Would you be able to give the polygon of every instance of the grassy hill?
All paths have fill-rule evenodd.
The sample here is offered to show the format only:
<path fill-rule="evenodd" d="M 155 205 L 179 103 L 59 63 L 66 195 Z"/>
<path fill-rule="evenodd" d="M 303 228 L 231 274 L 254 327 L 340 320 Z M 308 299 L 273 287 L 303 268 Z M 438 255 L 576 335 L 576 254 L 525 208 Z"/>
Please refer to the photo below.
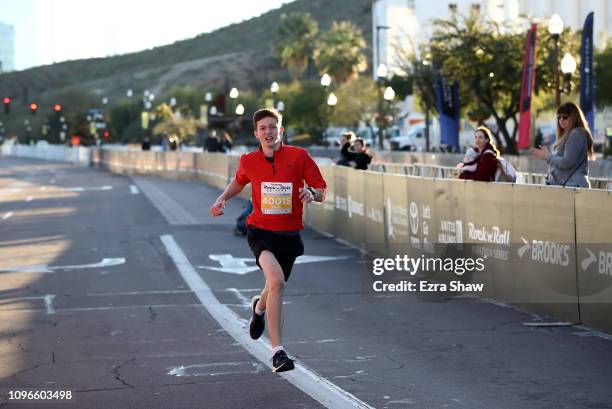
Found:
<path fill-rule="evenodd" d="M 372 34 L 371 23 L 371 0 L 298 0 L 254 18 L 185 40 L 173 44 L 135 53 L 104 58 L 78 60 L 34 68 L 0 75 L 0 96 L 9 95 L 13 97 L 12 114 L 8 117 L 0 112 L 0 120 L 10 124 L 16 122 L 19 117 L 22 124 L 29 101 L 37 101 L 41 107 L 40 116 L 45 116 L 52 103 L 59 102 L 69 109 L 76 103 L 82 108 L 99 106 L 101 96 L 108 96 L 112 102 L 124 97 L 128 88 L 132 89 L 136 98 L 147 88 L 160 97 L 172 87 L 183 85 L 197 86 L 206 89 L 221 89 L 225 86 L 237 86 L 241 89 L 249 88 L 258 89 L 269 86 L 271 81 L 287 78 L 287 73 L 272 55 L 273 48 L 277 42 L 276 26 L 280 20 L 281 14 L 292 12 L 308 12 L 318 21 L 320 30 L 326 30 L 333 21 L 348 20 L 360 27 L 370 47 Z"/>

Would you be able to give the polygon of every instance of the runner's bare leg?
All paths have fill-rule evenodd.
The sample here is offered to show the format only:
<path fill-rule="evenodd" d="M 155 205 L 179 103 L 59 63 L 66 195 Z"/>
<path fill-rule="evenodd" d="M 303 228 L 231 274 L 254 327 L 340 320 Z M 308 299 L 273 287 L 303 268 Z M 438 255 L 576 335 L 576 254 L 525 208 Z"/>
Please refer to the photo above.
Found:
<path fill-rule="evenodd" d="M 266 283 L 259 302 L 258 308 L 267 312 L 268 320 L 268 332 L 272 347 L 281 346 L 282 328 L 282 297 L 284 289 L 284 277 L 282 269 L 280 265 L 272 253 L 267 250 L 263 250 L 259 257 L 259 263 L 262 268 L 266 279 Z"/>

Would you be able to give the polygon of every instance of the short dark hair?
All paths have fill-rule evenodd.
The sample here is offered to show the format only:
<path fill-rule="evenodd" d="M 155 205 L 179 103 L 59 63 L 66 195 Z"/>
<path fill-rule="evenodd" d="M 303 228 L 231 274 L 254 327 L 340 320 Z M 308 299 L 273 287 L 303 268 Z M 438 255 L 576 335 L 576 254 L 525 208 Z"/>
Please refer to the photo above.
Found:
<path fill-rule="evenodd" d="M 253 116 L 253 126 L 255 130 L 257 127 L 257 123 L 262 119 L 267 117 L 271 117 L 277 120 L 279 126 L 282 126 L 282 114 L 275 109 L 270 109 L 266 108 L 264 109 L 260 109 L 255 112 Z"/>
<path fill-rule="evenodd" d="M 363 138 L 359 137 L 358 139 L 357 137 L 354 141 L 354 143 L 359 142 L 364 146 L 366 146 L 365 142 Z"/>

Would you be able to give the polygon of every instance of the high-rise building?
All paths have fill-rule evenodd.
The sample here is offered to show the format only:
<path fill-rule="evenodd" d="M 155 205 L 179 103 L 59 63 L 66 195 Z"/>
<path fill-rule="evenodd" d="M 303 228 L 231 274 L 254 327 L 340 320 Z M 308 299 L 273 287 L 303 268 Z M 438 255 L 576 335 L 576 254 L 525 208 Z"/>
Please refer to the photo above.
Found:
<path fill-rule="evenodd" d="M 15 69 L 15 57 L 14 34 L 14 27 L 10 25 L 0 22 L 0 72 L 11 71 Z"/>

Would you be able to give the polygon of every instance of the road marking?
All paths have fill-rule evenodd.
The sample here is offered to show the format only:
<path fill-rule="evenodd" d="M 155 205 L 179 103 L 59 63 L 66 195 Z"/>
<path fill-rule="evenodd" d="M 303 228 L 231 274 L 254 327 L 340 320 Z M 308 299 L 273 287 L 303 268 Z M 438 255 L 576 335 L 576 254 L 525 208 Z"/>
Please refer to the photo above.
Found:
<path fill-rule="evenodd" d="M 202 304 L 211 315 L 228 334 L 238 342 L 250 353 L 271 369 L 270 363 L 271 345 L 263 340 L 257 341 L 251 340 L 241 322 L 245 321 L 226 306 L 220 303 L 211 290 L 194 268 L 171 235 L 164 235 L 160 238 L 182 277 L 198 298 Z M 323 405 L 329 408 L 364 408 L 373 409 L 372 407 L 311 370 L 300 362 L 294 371 L 285 372 L 278 374 L 287 380 Z"/>
<path fill-rule="evenodd" d="M 31 202 L 33 200 L 33 196 L 28 196 L 26 200 L 26 202 Z"/>
<path fill-rule="evenodd" d="M 3 220 L 5 220 L 9 218 L 13 215 L 13 212 L 9 212 L 5 213 L 2 217 Z"/>
<path fill-rule="evenodd" d="M 219 262 L 222 267 L 208 266 L 197 266 L 197 268 L 206 269 L 233 274 L 244 275 L 259 269 L 254 258 L 239 258 L 235 257 L 230 254 L 220 254 L 216 255 L 209 255 L 209 259 Z M 350 258 L 347 256 L 338 256 L 334 257 L 324 256 L 318 256 L 302 255 L 297 258 L 294 264 L 299 264 L 319 262 L 340 260 Z M 255 264 L 251 266 L 246 264 L 247 262 Z"/>
<path fill-rule="evenodd" d="M 234 294 L 239 300 L 242 304 L 242 306 L 247 306 L 247 308 L 250 304 L 250 300 L 241 293 L 241 291 L 235 288 L 229 288 L 226 290 L 228 290 Z"/>
<path fill-rule="evenodd" d="M 131 178 L 143 193 L 153 204 L 171 225 L 196 225 L 199 223 L 197 219 L 187 211 L 179 204 L 159 188 L 152 182 L 146 179 L 138 177 Z"/>
<path fill-rule="evenodd" d="M 131 193 L 135 195 L 140 193 L 138 187 L 134 185 L 130 185 L 130 189 Z"/>
<path fill-rule="evenodd" d="M 113 189 L 113 187 L 111 186 L 103 186 L 101 187 L 80 187 L 64 188 L 61 190 L 68 191 L 76 192 L 93 191 L 108 191 Z"/>
<path fill-rule="evenodd" d="M 46 314 L 50 315 L 55 314 L 55 311 L 53 307 L 53 300 L 55 297 L 55 295 L 49 294 L 48 294 L 44 296 L 44 300 L 46 309 Z"/>
<path fill-rule="evenodd" d="M 28 273 L 54 273 L 55 270 L 69 270 L 93 268 L 107 267 L 119 265 L 125 263 L 125 258 L 104 258 L 103 260 L 97 263 L 80 265 L 56 266 L 49 267 L 47 264 L 14 267 L 7 269 L 0 269 L 0 272 L 11 273 L 15 272 Z"/>
<path fill-rule="evenodd" d="M 170 367 L 168 373 L 166 374 L 179 377 L 202 376 L 215 376 L 233 374 L 256 374 L 265 371 L 265 366 L 258 362 L 222 362 L 218 363 L 195 364 L 184 366 Z"/>

